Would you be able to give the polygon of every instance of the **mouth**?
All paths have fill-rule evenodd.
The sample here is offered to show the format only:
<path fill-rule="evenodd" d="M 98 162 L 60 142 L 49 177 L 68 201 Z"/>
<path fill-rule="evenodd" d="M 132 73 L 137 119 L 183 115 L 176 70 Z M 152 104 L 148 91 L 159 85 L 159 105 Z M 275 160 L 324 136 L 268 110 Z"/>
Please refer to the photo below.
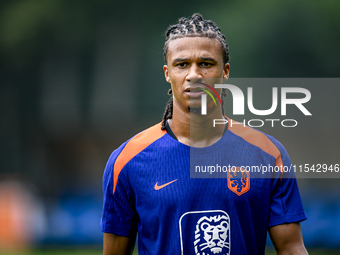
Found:
<path fill-rule="evenodd" d="M 190 97 L 200 97 L 204 92 L 204 90 L 202 88 L 198 87 L 189 87 L 184 90 L 185 94 L 186 94 Z"/>

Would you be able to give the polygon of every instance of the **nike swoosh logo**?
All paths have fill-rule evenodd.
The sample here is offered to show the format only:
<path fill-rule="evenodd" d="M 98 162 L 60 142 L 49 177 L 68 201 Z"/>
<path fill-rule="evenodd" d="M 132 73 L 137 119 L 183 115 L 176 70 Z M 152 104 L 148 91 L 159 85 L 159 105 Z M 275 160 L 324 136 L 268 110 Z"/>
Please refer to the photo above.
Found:
<path fill-rule="evenodd" d="M 178 179 L 171 181 L 162 185 L 158 186 L 158 181 L 155 185 L 154 188 L 155 190 L 159 190 L 174 182 L 178 180 Z"/>

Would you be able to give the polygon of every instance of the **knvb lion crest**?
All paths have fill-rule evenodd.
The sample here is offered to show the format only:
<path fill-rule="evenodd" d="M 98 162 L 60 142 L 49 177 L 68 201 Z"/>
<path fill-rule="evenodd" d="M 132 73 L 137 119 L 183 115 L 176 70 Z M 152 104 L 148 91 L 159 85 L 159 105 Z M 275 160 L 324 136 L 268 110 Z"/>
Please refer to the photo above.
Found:
<path fill-rule="evenodd" d="M 215 215 L 217 216 L 209 217 L 205 216 L 199 219 L 196 226 L 195 235 L 194 247 L 196 255 L 211 255 L 215 254 L 220 255 L 230 255 L 230 225 L 229 218 L 225 215 Z"/>
<path fill-rule="evenodd" d="M 245 170 L 244 168 L 237 167 L 232 169 L 228 172 L 228 188 L 232 191 L 239 196 L 240 196 L 250 190 L 250 173 Z"/>

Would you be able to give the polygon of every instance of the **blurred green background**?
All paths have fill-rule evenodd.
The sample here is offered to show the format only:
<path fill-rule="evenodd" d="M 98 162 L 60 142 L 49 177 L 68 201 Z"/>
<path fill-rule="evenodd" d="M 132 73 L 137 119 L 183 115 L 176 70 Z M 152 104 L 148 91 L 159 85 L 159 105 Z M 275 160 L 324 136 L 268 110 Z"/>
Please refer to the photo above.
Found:
<path fill-rule="evenodd" d="M 226 36 L 230 47 L 230 77 L 235 78 L 300 77 L 307 78 L 338 78 L 340 68 L 340 2 L 336 0 L 236 1 L 170 1 L 58 0 L 1 0 L 0 5 L 0 83 L 0 251 L 9 252 L 29 247 L 40 249 L 48 247 L 81 247 L 85 245 L 101 249 L 102 236 L 98 225 L 101 214 L 101 180 L 104 167 L 111 152 L 134 134 L 160 121 L 168 98 L 167 93 L 170 84 L 165 82 L 162 68 L 164 63 L 162 53 L 165 29 L 180 17 L 199 12 L 206 18 L 215 21 Z M 340 88 L 336 79 L 335 85 L 312 95 L 311 106 L 320 118 L 313 118 L 310 125 L 301 130 L 291 130 L 287 133 L 271 131 L 286 147 L 294 162 L 309 163 L 317 153 L 327 163 L 339 163 L 339 104 L 337 98 Z M 309 221 L 302 223 L 307 247 L 335 249 L 340 247 L 340 205 L 337 196 L 340 191 L 340 179 L 299 179 L 301 193 Z M 327 104 L 331 104 L 331 112 L 322 111 Z M 297 146 L 299 135 L 308 134 Z M 326 101 L 317 100 L 321 95 Z"/>

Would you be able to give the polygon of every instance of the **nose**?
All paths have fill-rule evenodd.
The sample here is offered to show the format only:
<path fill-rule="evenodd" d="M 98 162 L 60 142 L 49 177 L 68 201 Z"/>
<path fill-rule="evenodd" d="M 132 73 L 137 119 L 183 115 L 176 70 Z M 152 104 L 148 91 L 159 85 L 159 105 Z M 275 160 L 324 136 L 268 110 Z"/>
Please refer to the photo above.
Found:
<path fill-rule="evenodd" d="M 197 64 L 192 64 L 188 70 L 188 73 L 186 77 L 186 80 L 189 82 L 196 79 L 201 78 L 203 78 L 201 71 L 201 70 Z"/>
<path fill-rule="evenodd" d="M 212 240 L 218 240 L 219 241 L 220 240 L 219 235 L 218 229 L 216 228 L 214 228 L 213 231 Z"/>

